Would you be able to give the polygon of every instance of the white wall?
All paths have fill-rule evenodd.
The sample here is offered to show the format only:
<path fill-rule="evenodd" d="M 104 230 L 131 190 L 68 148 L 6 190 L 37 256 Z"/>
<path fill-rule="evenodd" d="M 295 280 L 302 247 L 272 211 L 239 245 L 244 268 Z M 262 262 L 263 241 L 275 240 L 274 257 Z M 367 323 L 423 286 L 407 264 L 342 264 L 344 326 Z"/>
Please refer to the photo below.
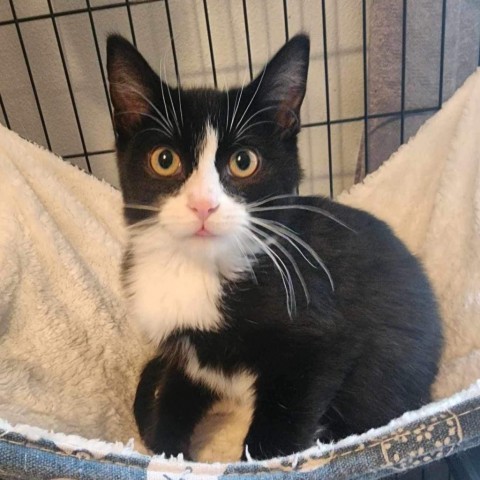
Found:
<path fill-rule="evenodd" d="M 105 93 L 88 14 L 83 12 L 56 18 L 88 152 L 113 149 L 113 138 Z M 81 153 L 82 147 L 54 33 L 50 18 L 21 23 L 21 28 L 50 138 L 53 151 L 61 155 Z M 331 119 L 363 116 L 363 73 L 361 0 L 326 0 L 327 36 Z M 2 25 L 0 29 L 0 89 L 12 128 L 25 137 L 45 145 L 45 140 L 17 34 L 15 25 Z M 202 0 L 169 0 L 182 85 L 213 85 L 207 33 Z M 239 84 L 248 78 L 247 52 L 242 0 L 207 0 L 219 86 Z M 307 95 L 302 112 L 303 124 L 326 121 L 324 61 L 321 0 L 289 0 L 287 4 L 290 36 L 299 31 L 310 33 L 312 39 L 311 62 Z M 175 76 L 164 2 L 131 5 L 138 48 L 157 70 L 163 61 L 169 80 L 173 83 Z M 283 0 L 247 0 L 251 48 L 254 72 L 258 72 L 262 65 L 285 41 Z M 328 162 L 327 129 L 323 127 L 304 128 L 300 136 L 301 157 L 306 176 L 301 190 L 305 193 L 328 193 Z M 331 126 L 335 194 L 351 185 L 363 127 L 362 121 Z M 104 63 L 106 33 L 116 31 L 131 37 L 126 6 L 94 11 L 93 17 Z M 90 156 L 93 173 L 115 184 L 117 179 L 113 153 Z M 47 0 L 14 0 L 18 17 L 48 14 Z M 53 0 L 55 12 L 86 8 L 85 0 Z M 2 1 L 0 5 L 0 22 L 12 18 L 8 2 Z M 91 0 L 92 6 L 117 4 L 119 0 Z M 82 167 L 86 166 L 84 157 L 72 160 Z"/>

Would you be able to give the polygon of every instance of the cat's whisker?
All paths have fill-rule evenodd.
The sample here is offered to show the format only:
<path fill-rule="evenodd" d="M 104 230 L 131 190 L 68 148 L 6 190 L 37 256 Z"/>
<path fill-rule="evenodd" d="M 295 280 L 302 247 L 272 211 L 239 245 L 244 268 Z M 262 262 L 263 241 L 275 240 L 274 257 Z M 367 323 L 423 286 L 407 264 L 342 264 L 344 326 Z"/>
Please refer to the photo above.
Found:
<path fill-rule="evenodd" d="M 255 235 L 254 236 L 252 232 L 252 238 L 256 241 L 267 256 L 271 259 L 273 264 L 280 274 L 283 285 L 285 290 L 287 309 L 288 314 L 291 319 L 294 308 L 294 300 L 292 300 L 291 292 L 290 283 L 287 273 L 289 274 L 288 270 L 282 261 L 278 257 L 278 256 L 268 245 Z"/>
<path fill-rule="evenodd" d="M 253 207 L 257 207 L 255 206 L 260 205 L 267 201 L 270 201 L 270 199 L 275 198 L 271 195 L 267 195 L 265 196 L 260 198 L 258 201 L 246 203 L 246 207 L 248 208 Z M 282 195 L 277 195 L 280 196 L 284 196 Z"/>
<path fill-rule="evenodd" d="M 169 112 L 166 103 L 164 90 L 163 81 L 160 81 L 160 85 L 162 98 L 168 122 L 173 132 L 174 128 L 174 127 L 170 118 Z M 165 51 L 164 55 L 161 61 L 160 70 L 161 72 L 163 68 L 163 70 L 164 74 L 166 72 L 166 68 L 165 66 L 166 62 L 166 58 L 167 52 Z"/>
<path fill-rule="evenodd" d="M 247 210 L 252 213 L 269 212 L 267 211 L 284 210 L 293 209 L 309 211 L 320 214 L 330 219 L 336 223 L 340 225 L 354 233 L 358 233 L 356 231 L 327 211 L 323 209 L 309 205 L 282 205 L 280 206 L 255 207 L 251 208 L 247 207 Z"/>
<path fill-rule="evenodd" d="M 323 263 L 323 260 L 319 257 L 317 253 L 308 243 L 303 240 L 297 232 L 280 222 L 271 220 L 258 219 L 254 216 L 255 220 L 259 220 L 266 223 L 267 225 L 276 227 L 282 232 L 290 238 L 296 241 L 302 245 L 319 264 L 319 265 Z"/>
<path fill-rule="evenodd" d="M 179 106 L 180 112 L 181 124 L 183 128 L 184 122 L 183 115 L 183 111 L 181 97 L 181 89 L 179 88 L 177 89 L 178 91 Z"/>
<path fill-rule="evenodd" d="M 239 132 L 236 134 L 239 135 L 244 128 L 247 127 L 250 122 L 256 117 L 264 112 L 268 112 L 269 110 L 273 110 L 277 108 L 276 106 L 270 105 L 269 107 L 265 107 L 260 109 L 253 113 L 241 124 L 237 124 L 235 127 L 235 132 Z M 276 123 L 274 122 L 272 121 L 272 123 Z"/>
<path fill-rule="evenodd" d="M 310 297 L 306 283 L 304 278 L 299 268 L 297 263 L 293 257 L 283 245 L 275 239 L 274 239 L 267 233 L 263 231 L 256 227 L 250 226 L 251 230 L 259 235 L 268 240 L 272 240 L 273 243 L 278 249 L 290 262 L 302 286 L 306 300 L 308 306 L 310 302 Z M 293 288 L 293 281 L 292 283 L 292 290 Z"/>
<path fill-rule="evenodd" d="M 172 107 L 172 111 L 174 119 L 175 124 L 177 128 L 177 131 L 180 132 L 180 128 L 178 119 L 174 103 L 173 104 L 173 99 L 169 88 L 167 91 L 170 101 L 170 103 Z"/>
<path fill-rule="evenodd" d="M 144 129 L 138 132 L 132 137 L 132 141 L 139 135 L 149 131 L 154 131 L 160 133 L 165 136 L 170 138 L 170 134 L 164 130 L 163 129 L 155 128 L 146 128 L 148 129 Z"/>
<path fill-rule="evenodd" d="M 143 112 L 135 111 L 122 111 L 120 112 L 115 112 L 114 114 L 115 116 L 124 115 L 132 115 L 132 114 L 144 116 L 151 119 L 152 120 L 160 126 L 162 131 L 168 136 L 172 136 L 174 134 L 171 132 L 164 129 L 166 128 L 164 124 L 160 122 L 158 118 L 152 115 Z"/>
<path fill-rule="evenodd" d="M 170 89 L 168 87 L 167 91 L 171 106 L 172 106 L 172 111 L 176 127 L 177 127 L 177 130 L 180 134 L 180 129 L 177 115 Z M 166 73 L 165 63 L 164 66 L 164 77 L 168 85 L 167 71 Z M 178 84 L 177 86 L 178 90 L 180 87 Z"/>
<path fill-rule="evenodd" d="M 231 132 L 231 128 L 233 123 L 234 114 L 238 99 L 238 97 L 240 93 L 240 91 L 237 91 L 234 102 L 233 101 L 232 118 L 230 121 L 230 125 L 228 127 L 228 132 Z"/>
<path fill-rule="evenodd" d="M 179 106 L 180 114 L 180 119 L 182 127 L 183 127 L 184 123 L 183 116 L 183 111 L 181 97 L 181 93 L 180 80 L 181 79 L 177 78 L 177 90 Z"/>
<path fill-rule="evenodd" d="M 126 229 L 130 232 L 135 233 L 136 230 L 142 230 L 153 225 L 154 225 L 158 224 L 158 220 L 155 218 L 149 217 L 149 218 L 142 220 L 127 226 Z"/>
<path fill-rule="evenodd" d="M 162 98 L 164 105 L 165 110 L 167 113 L 167 119 L 171 129 L 174 130 L 174 127 L 171 121 L 168 108 L 167 108 L 164 91 L 163 84 L 163 82 L 161 82 L 161 90 Z"/>
<path fill-rule="evenodd" d="M 268 106 L 254 112 L 243 124 L 239 125 L 236 126 L 236 130 L 240 130 L 240 131 L 246 127 L 255 117 L 266 111 L 267 111 L 278 108 L 275 106 Z M 238 135 L 240 132 L 236 134 Z M 274 123 L 276 122 L 271 122 Z"/>
<path fill-rule="evenodd" d="M 158 120 L 162 123 L 162 126 L 168 130 L 170 130 L 165 117 L 162 112 L 160 112 L 156 106 L 144 95 L 139 91 L 130 85 L 114 82 L 111 83 L 111 84 L 121 88 L 123 88 L 136 94 L 146 101 L 155 112 L 158 116 Z M 170 133 L 173 134 L 173 131 Z"/>
<path fill-rule="evenodd" d="M 273 109 L 278 109 L 278 106 L 270 106 L 259 110 L 253 114 L 245 121 L 243 125 L 237 125 L 236 129 L 243 128 L 245 128 L 248 124 L 250 122 L 257 116 L 265 111 L 267 111 Z M 295 122 L 299 125 L 299 120 L 297 115 L 294 111 L 289 108 L 285 107 L 281 107 L 289 111 L 295 118 Z M 276 123 L 274 122 L 272 121 L 272 123 Z"/>
<path fill-rule="evenodd" d="M 274 201 L 274 200 L 287 198 L 298 197 L 298 194 L 281 194 L 279 195 L 271 196 L 267 196 L 263 198 L 258 201 L 249 203 L 247 207 L 254 207 L 262 205 L 268 202 Z"/>
<path fill-rule="evenodd" d="M 180 132 L 178 125 L 177 117 L 175 112 L 175 108 L 173 105 L 172 95 L 170 91 L 170 87 L 168 83 L 167 69 L 166 64 L 166 51 L 163 63 L 163 78 L 165 79 L 167 87 L 167 92 L 170 99 L 170 103 L 172 106 L 172 110 L 173 118 L 177 127 L 177 131 Z M 168 106 L 167 108 L 167 103 L 165 93 L 163 86 L 163 82 L 161 82 L 160 85 L 162 91 L 162 95 L 163 103 L 168 114 L 169 110 Z M 170 115 L 167 116 L 173 128 L 175 128 L 173 125 L 171 118 L 170 120 Z"/>
<path fill-rule="evenodd" d="M 314 268 L 318 268 L 315 264 L 311 262 L 309 258 L 305 256 L 303 252 L 295 242 L 297 238 L 294 239 L 289 237 L 286 233 L 281 231 L 279 227 L 271 225 L 268 223 L 255 218 L 251 218 L 251 222 L 255 224 L 268 230 L 274 234 L 279 236 L 279 237 L 283 238 L 291 244 L 300 254 L 308 264 Z"/>
<path fill-rule="evenodd" d="M 293 289 L 291 275 L 283 261 L 279 257 L 262 239 L 255 235 L 253 231 L 249 230 L 249 235 L 259 246 L 264 252 L 272 261 L 274 265 L 280 273 L 281 279 L 285 290 L 287 307 L 288 314 L 292 319 L 292 313 L 295 307 L 295 300 L 292 296 Z"/>
<path fill-rule="evenodd" d="M 271 220 L 262 219 L 262 221 L 265 221 L 270 224 L 270 223 L 277 226 L 283 230 L 285 230 L 297 237 L 299 237 L 299 235 L 296 231 L 280 222 Z M 256 217 L 252 217 L 256 219 L 258 218 Z"/>
<path fill-rule="evenodd" d="M 233 131 L 232 130 L 233 124 L 235 120 L 241 100 L 246 82 L 246 71 L 245 74 L 243 82 L 240 90 L 237 94 L 233 113 L 229 129 L 229 132 Z"/>
<path fill-rule="evenodd" d="M 259 90 L 263 80 L 266 70 L 266 68 L 264 68 L 258 84 L 255 91 L 250 100 L 242 115 L 238 121 L 236 126 L 235 128 L 236 130 L 240 124 L 241 126 L 241 123 L 243 119 L 247 113 L 257 94 Z"/>
<path fill-rule="evenodd" d="M 234 240 L 235 240 L 238 246 L 239 250 L 243 257 L 246 261 L 247 269 L 248 269 L 253 280 L 256 285 L 258 285 L 258 280 L 254 271 L 254 269 L 252 265 L 251 257 L 248 255 L 244 249 L 244 247 L 248 248 L 253 256 L 255 260 L 257 258 L 256 257 L 251 250 L 245 243 L 241 241 L 239 237 L 235 236 L 234 235 Z"/>
<path fill-rule="evenodd" d="M 149 211 L 160 212 L 160 210 L 158 207 L 154 207 L 150 205 L 139 204 L 133 203 L 126 203 L 128 204 L 124 204 L 124 208 L 130 209 L 145 210 Z"/>
<path fill-rule="evenodd" d="M 299 247 L 298 245 L 302 246 L 307 251 L 323 270 L 328 278 L 333 292 L 335 289 L 333 279 L 331 274 L 324 262 L 313 248 L 290 229 L 279 222 L 269 221 L 263 221 L 254 217 L 250 220 L 256 224 L 261 226 L 269 230 L 273 233 L 283 238 L 289 242 L 313 268 L 317 268 L 305 255 Z"/>
<path fill-rule="evenodd" d="M 286 278 L 284 270 L 280 266 L 274 257 L 273 259 L 270 252 L 271 250 L 267 244 L 251 231 L 250 227 L 246 227 L 245 232 L 246 236 L 254 241 L 266 255 L 270 257 L 274 265 L 280 273 L 285 290 L 287 298 L 288 300 L 289 291 L 287 287 L 287 283 L 285 282 Z"/>
<path fill-rule="evenodd" d="M 226 94 L 227 98 L 227 110 L 226 121 L 225 130 L 227 130 L 228 125 L 229 121 L 230 111 L 230 96 L 227 87 L 227 85 L 225 77 L 224 78 L 224 90 Z"/>
<path fill-rule="evenodd" d="M 249 125 L 249 126 L 242 128 L 242 130 L 236 134 L 235 141 L 239 141 L 245 138 L 245 132 L 252 128 L 253 128 L 262 124 L 266 124 L 268 123 L 275 124 L 275 122 L 270 120 L 266 120 L 264 121 L 260 121 Z"/>

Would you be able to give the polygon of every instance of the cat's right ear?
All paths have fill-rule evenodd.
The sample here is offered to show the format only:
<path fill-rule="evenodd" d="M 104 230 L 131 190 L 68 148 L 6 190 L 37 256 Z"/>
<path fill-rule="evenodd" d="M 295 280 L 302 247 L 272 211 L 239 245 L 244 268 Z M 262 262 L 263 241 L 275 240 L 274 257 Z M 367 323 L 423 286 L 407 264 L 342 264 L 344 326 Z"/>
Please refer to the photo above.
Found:
<path fill-rule="evenodd" d="M 159 78 L 136 48 L 120 35 L 112 34 L 107 38 L 107 68 L 110 91 L 110 96 L 114 109 L 114 123 L 116 132 L 120 136 L 130 136 L 135 132 L 142 120 L 151 110 L 151 104 L 155 91 L 159 86 Z"/>
<path fill-rule="evenodd" d="M 298 133 L 300 126 L 300 109 L 305 95 L 309 61 L 310 40 L 306 34 L 300 34 L 291 38 L 276 54 L 267 64 L 262 72 L 249 86 L 250 90 L 256 92 L 257 100 L 264 108 L 271 108 L 274 113 L 275 121 L 282 131 L 282 135 L 286 136 Z"/>

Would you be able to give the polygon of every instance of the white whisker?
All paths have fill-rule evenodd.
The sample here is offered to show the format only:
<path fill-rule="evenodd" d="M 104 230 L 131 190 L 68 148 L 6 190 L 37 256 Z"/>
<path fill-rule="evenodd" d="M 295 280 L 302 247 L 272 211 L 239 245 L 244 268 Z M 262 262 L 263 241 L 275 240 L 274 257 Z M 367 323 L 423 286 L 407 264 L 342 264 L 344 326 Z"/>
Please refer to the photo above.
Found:
<path fill-rule="evenodd" d="M 157 212 L 160 212 L 160 209 L 158 207 L 154 207 L 149 205 L 140 204 L 132 203 L 126 203 L 128 204 L 124 204 L 124 208 L 132 209 L 145 210 Z"/>
<path fill-rule="evenodd" d="M 154 131 L 162 134 L 167 137 L 171 137 L 171 134 L 166 131 L 162 129 L 156 128 L 146 128 L 148 129 L 144 129 L 136 133 L 132 139 L 132 140 L 136 138 L 139 135 L 146 132 L 150 131 Z"/>
<path fill-rule="evenodd" d="M 270 123 L 275 124 L 275 122 L 268 120 L 264 120 L 266 121 L 262 121 L 256 122 L 245 127 L 239 132 L 237 133 L 235 137 L 235 141 L 239 141 L 245 137 L 245 132 L 252 128 L 259 125 L 264 124 Z"/>
<path fill-rule="evenodd" d="M 161 93 L 164 106 L 167 117 L 168 122 L 173 132 L 174 128 L 174 127 L 170 118 L 169 112 L 166 103 L 163 85 L 163 81 L 161 79 L 160 81 Z M 162 71 L 166 72 L 166 68 L 165 66 L 166 60 L 166 56 L 167 52 L 165 51 L 160 67 L 160 71 Z"/>
<path fill-rule="evenodd" d="M 333 292 L 335 289 L 333 279 L 330 272 L 323 261 L 312 247 L 298 236 L 295 232 L 279 222 L 273 221 L 263 221 L 252 216 L 251 221 L 256 224 L 260 225 L 288 241 L 302 256 L 313 268 L 317 268 L 305 255 L 299 247 L 298 245 L 302 246 L 313 258 L 323 270 L 328 278 Z"/>
<path fill-rule="evenodd" d="M 246 72 L 244 78 L 240 91 L 237 94 L 233 113 L 229 129 L 229 132 L 231 132 L 236 115 L 240 104 L 246 81 Z"/>
<path fill-rule="evenodd" d="M 157 224 L 157 219 L 155 218 L 150 217 L 143 220 L 137 222 L 126 227 L 128 231 L 134 231 L 137 229 L 139 230 Z"/>
<path fill-rule="evenodd" d="M 172 111 L 176 127 L 177 127 L 177 132 L 180 132 L 180 128 L 176 111 L 175 107 L 171 93 L 170 89 L 169 87 L 167 91 L 170 101 L 170 103 L 172 107 Z"/>
<path fill-rule="evenodd" d="M 291 239 L 286 233 L 281 231 L 279 227 L 276 228 L 272 225 L 270 225 L 266 222 L 260 220 L 254 217 L 250 219 L 251 222 L 268 230 L 282 238 L 286 240 L 298 251 L 307 263 L 314 268 L 317 268 L 316 265 L 309 260 L 298 246 L 293 239 L 293 234 Z"/>
<path fill-rule="evenodd" d="M 147 102 L 158 116 L 158 120 L 161 122 L 161 126 L 168 130 L 169 130 L 169 126 L 165 117 L 153 103 L 144 95 L 139 91 L 130 85 L 120 83 L 112 82 L 111 84 L 124 89 L 131 91 L 139 96 Z"/>
<path fill-rule="evenodd" d="M 292 297 L 293 288 L 292 285 L 292 280 L 289 272 L 285 264 L 275 252 L 263 241 L 256 235 L 251 231 L 249 231 L 250 238 L 252 238 L 272 261 L 274 265 L 279 272 L 283 283 L 286 295 L 287 310 L 291 319 L 292 317 L 292 313 L 295 307 L 294 302 L 295 301 Z"/>
<path fill-rule="evenodd" d="M 280 206 L 258 207 L 249 208 L 247 205 L 247 210 L 254 213 L 257 212 L 265 212 L 269 211 L 282 210 L 295 209 L 309 211 L 321 214 L 354 233 L 358 233 L 356 231 L 334 216 L 327 211 L 320 208 L 308 205 L 284 205 Z"/>
<path fill-rule="evenodd" d="M 256 257 L 251 250 L 245 243 L 241 241 L 239 237 L 235 236 L 234 235 L 234 239 L 237 243 L 239 249 L 242 255 L 245 259 L 247 263 L 247 267 L 254 282 L 254 283 L 258 285 L 258 280 L 254 271 L 254 269 L 252 265 L 251 257 L 248 255 L 244 249 L 245 246 L 249 249 L 252 254 L 254 259 L 256 260 Z"/>
<path fill-rule="evenodd" d="M 177 90 L 178 98 L 180 113 L 180 117 L 182 128 L 184 124 L 183 116 L 183 113 L 181 97 L 181 91 L 179 79 L 177 79 Z"/>
<path fill-rule="evenodd" d="M 132 115 L 132 114 L 144 116 L 151 119 L 152 120 L 160 126 L 163 131 L 163 132 L 167 134 L 170 138 L 173 134 L 172 132 L 165 130 L 165 126 L 164 124 L 160 122 L 158 118 L 152 115 L 143 112 L 135 111 L 123 111 L 121 112 L 115 112 L 114 114 L 115 116 L 124 115 Z"/>
<path fill-rule="evenodd" d="M 263 198 L 256 202 L 249 203 L 247 207 L 254 207 L 262 205 L 268 202 L 280 199 L 295 197 L 299 197 L 298 196 L 297 194 L 280 194 L 282 195 L 268 196 Z"/>
<path fill-rule="evenodd" d="M 256 96 L 262 83 L 266 70 L 266 68 L 264 68 L 258 84 L 255 91 L 250 100 L 242 115 L 238 121 L 236 127 L 235 126 L 236 129 L 240 126 L 243 119 L 248 111 Z"/>
<path fill-rule="evenodd" d="M 225 130 L 227 130 L 228 126 L 230 111 L 230 102 L 229 97 L 230 97 L 226 84 L 226 80 L 224 77 L 224 89 L 227 96 L 227 110 L 226 121 Z"/>
<path fill-rule="evenodd" d="M 274 239 L 267 233 L 255 227 L 251 226 L 250 228 L 256 233 L 264 238 L 268 240 L 272 240 L 273 244 L 277 247 L 290 262 L 303 288 L 307 304 L 307 306 L 310 302 L 310 297 L 306 283 L 297 263 L 293 257 L 288 251 L 281 243 Z M 293 298 L 295 298 L 295 293 L 293 289 L 293 281 L 291 284 L 292 286 Z"/>
<path fill-rule="evenodd" d="M 172 107 L 172 111 L 176 127 L 177 127 L 177 131 L 180 135 L 180 129 L 178 119 L 173 101 L 172 95 L 171 94 L 170 87 L 168 87 L 167 90 L 168 96 L 170 100 L 170 103 Z M 168 81 L 166 71 L 165 64 L 164 66 L 164 77 L 167 82 L 167 86 L 168 85 Z M 179 86 L 176 87 L 179 88 Z"/>
<path fill-rule="evenodd" d="M 275 106 L 268 106 L 270 107 L 265 107 L 259 110 L 254 113 L 241 125 L 236 127 L 236 128 L 240 128 L 240 131 L 235 135 L 240 135 L 241 133 L 255 117 L 264 112 L 273 109 L 278 108 Z M 272 123 L 276 123 L 274 122 L 272 121 Z"/>

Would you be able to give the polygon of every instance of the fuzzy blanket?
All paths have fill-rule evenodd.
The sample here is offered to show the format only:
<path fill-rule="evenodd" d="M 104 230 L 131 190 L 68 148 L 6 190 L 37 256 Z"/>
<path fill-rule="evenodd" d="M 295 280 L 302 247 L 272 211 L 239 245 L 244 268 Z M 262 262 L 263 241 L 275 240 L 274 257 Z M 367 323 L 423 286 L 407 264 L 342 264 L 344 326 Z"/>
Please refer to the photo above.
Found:
<path fill-rule="evenodd" d="M 378 170 L 349 192 L 340 195 L 338 200 L 349 205 L 367 210 L 388 223 L 413 252 L 422 259 L 437 295 L 444 323 L 446 343 L 440 372 L 434 390 L 434 397 L 439 398 L 451 395 L 480 378 L 480 170 L 480 70 L 479 68 L 433 118 L 427 121 L 414 138 L 404 145 Z"/>
<path fill-rule="evenodd" d="M 47 429 L 111 441 L 127 442 L 131 437 L 138 440 L 131 409 L 138 376 L 142 366 L 153 352 L 126 317 L 119 282 L 119 267 L 124 238 L 119 192 L 0 126 L 0 416 L 12 424 L 26 423 Z M 431 120 L 380 169 L 351 191 L 340 196 L 340 201 L 369 211 L 388 222 L 415 253 L 422 258 L 436 290 L 445 322 L 446 346 L 435 392 L 437 398 L 446 397 L 466 387 L 480 376 L 480 197 L 479 181 L 480 145 L 480 74 L 479 70 Z M 214 437 L 215 442 L 227 444 L 236 436 L 226 429 Z M 227 410 L 218 409 L 217 418 L 225 416 Z"/>
<path fill-rule="evenodd" d="M 64 162 L 49 152 L 20 138 L 15 133 L 0 127 L 0 416 L 13 423 L 27 423 L 49 429 L 113 441 L 136 437 L 136 427 L 130 411 L 141 367 L 151 353 L 126 318 L 119 281 L 119 270 L 124 232 L 121 209 L 121 196 L 118 191 Z"/>

